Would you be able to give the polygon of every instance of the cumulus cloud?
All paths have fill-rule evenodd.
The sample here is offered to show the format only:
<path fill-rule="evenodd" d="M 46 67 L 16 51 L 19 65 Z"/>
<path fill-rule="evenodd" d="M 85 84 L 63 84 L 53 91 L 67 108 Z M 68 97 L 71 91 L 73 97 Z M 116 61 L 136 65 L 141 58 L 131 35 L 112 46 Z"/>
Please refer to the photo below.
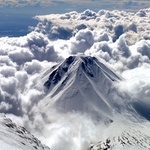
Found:
<path fill-rule="evenodd" d="M 125 82 L 125 90 L 129 93 L 131 93 L 128 95 L 131 95 L 132 92 L 132 96 L 133 96 L 138 100 L 143 101 L 147 101 L 148 103 L 149 99 L 148 98 L 150 93 L 149 89 L 150 83 L 149 84 L 150 78 L 150 72 L 149 74 L 150 65 L 148 64 L 143 64 L 141 67 L 135 68 L 131 70 L 127 70 L 123 72 L 122 76 L 126 79 L 128 80 L 126 81 Z"/>
<path fill-rule="evenodd" d="M 150 85 L 150 76 L 149 72 L 150 66 L 149 64 L 144 64 L 140 67 L 138 67 L 131 70 L 128 70 L 124 71 L 122 75 L 126 80 L 122 82 L 121 81 L 119 85 L 117 85 L 120 92 L 123 97 L 128 97 L 126 101 L 127 101 L 130 103 L 137 113 L 141 115 L 141 116 L 149 121 L 150 121 L 150 114 L 149 116 L 150 110 L 149 108 L 150 104 L 149 98 L 150 94 L 150 89 L 149 91 Z"/>
<path fill-rule="evenodd" d="M 94 42 L 94 38 L 92 32 L 89 30 L 84 29 L 86 30 L 81 30 L 74 36 L 76 37 L 72 39 L 71 44 L 71 48 L 72 54 L 75 54 L 79 52 L 84 53 L 84 51 L 88 49 L 92 46 Z"/>
<path fill-rule="evenodd" d="M 31 61 L 31 60 L 33 56 L 33 54 L 27 49 L 17 49 L 19 50 L 15 50 L 11 52 L 9 52 L 9 57 L 15 62 L 19 64 L 23 63 L 27 61 Z"/>
<path fill-rule="evenodd" d="M 146 56 L 149 58 L 150 58 L 150 42 L 148 41 L 143 41 L 139 43 L 139 48 L 138 46 L 137 50 L 141 55 Z"/>
<path fill-rule="evenodd" d="M 148 7 L 147 9 L 143 9 L 135 13 L 113 10 L 114 11 L 102 10 L 98 11 L 100 12 L 95 12 L 91 10 L 86 10 L 83 12 L 79 13 L 75 12 L 75 11 L 64 14 L 54 14 L 42 16 L 36 16 L 35 18 L 39 21 L 38 25 L 34 28 L 33 26 L 32 29 L 33 30 L 44 33 L 45 34 L 51 38 L 53 38 L 50 36 L 54 34 L 52 32 L 54 28 L 55 30 L 55 39 L 60 38 L 61 34 L 62 36 L 61 38 L 66 39 L 70 38 L 70 37 L 78 31 L 82 29 L 88 28 L 93 30 L 94 29 L 98 31 L 98 30 L 105 29 L 108 33 L 113 39 L 113 42 L 117 40 L 121 34 L 125 33 L 130 36 L 128 36 L 127 40 L 129 44 L 133 44 L 138 41 L 142 39 L 149 39 L 149 27 L 148 25 L 150 20 L 149 19 L 150 10 Z M 61 27 L 62 28 L 66 29 L 64 30 L 66 31 L 62 33 Z M 130 32 L 134 32 L 131 35 Z M 65 37 L 64 35 L 65 32 Z"/>
<path fill-rule="evenodd" d="M 0 67 L 0 71 L 1 75 L 3 75 L 5 77 L 9 77 L 14 76 L 14 75 L 16 71 L 17 70 L 13 67 L 9 66 L 2 66 L 4 67 Z"/>
<path fill-rule="evenodd" d="M 42 67 L 39 61 L 36 60 L 32 60 L 32 62 L 26 62 L 24 66 L 25 71 L 29 74 L 35 73 L 39 73 L 41 71 Z"/>
<path fill-rule="evenodd" d="M 10 63 L 15 66 L 16 64 L 20 65 L 26 63 L 24 62 L 29 62 L 33 60 L 34 59 L 41 61 L 47 60 L 48 61 L 57 61 L 61 59 L 61 57 L 59 57 L 55 49 L 54 50 L 54 46 L 50 40 L 45 36 L 41 33 L 36 32 L 32 32 L 27 35 L 19 38 L 7 38 L 9 37 L 2 38 L 1 37 L 0 42 L 3 46 L 1 49 L 2 53 L 1 54 L 1 62 L 4 62 L 4 64 L 9 63 Z"/>
<path fill-rule="evenodd" d="M 18 81 L 18 85 L 17 85 L 19 90 L 22 91 L 24 91 L 26 83 L 28 79 L 28 75 L 27 72 L 23 71 L 17 71 L 16 73 L 15 71 L 15 76 Z"/>
<path fill-rule="evenodd" d="M 12 104 L 11 106 L 10 104 L 3 101 L 0 103 L 0 111 L 3 112 L 7 111 L 12 108 Z"/>
<path fill-rule="evenodd" d="M 14 66 L 12 67 L 18 66 L 6 55 L 3 56 L 2 54 L 0 57 L 0 62 L 1 66 L 6 66 L 4 65 L 9 66 Z"/>

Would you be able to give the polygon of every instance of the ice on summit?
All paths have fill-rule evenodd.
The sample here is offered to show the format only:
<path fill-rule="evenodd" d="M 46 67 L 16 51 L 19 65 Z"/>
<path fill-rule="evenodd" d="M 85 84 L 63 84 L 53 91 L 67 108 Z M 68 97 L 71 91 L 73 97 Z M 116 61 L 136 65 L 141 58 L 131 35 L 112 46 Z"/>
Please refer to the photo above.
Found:
<path fill-rule="evenodd" d="M 115 74 L 112 70 L 107 67 L 96 58 L 95 57 L 85 56 L 71 56 L 68 58 L 63 62 L 51 71 L 47 81 L 43 84 L 46 88 L 47 95 L 45 100 L 49 99 L 56 107 L 56 109 L 61 110 L 59 111 L 67 112 L 78 111 L 84 113 L 88 113 L 93 117 L 105 118 L 104 117 L 111 119 L 111 103 L 112 103 L 109 96 L 112 94 L 110 90 L 113 90 L 113 83 L 121 81 L 122 79 L 119 75 Z"/>

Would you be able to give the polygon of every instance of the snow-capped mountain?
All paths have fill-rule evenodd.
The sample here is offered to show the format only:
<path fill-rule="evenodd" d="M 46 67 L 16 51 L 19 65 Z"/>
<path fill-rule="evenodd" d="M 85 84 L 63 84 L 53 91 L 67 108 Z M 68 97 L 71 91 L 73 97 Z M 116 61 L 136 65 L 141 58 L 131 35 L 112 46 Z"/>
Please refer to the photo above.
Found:
<path fill-rule="evenodd" d="M 112 89 L 110 88 L 112 87 L 114 82 L 118 82 L 122 80 L 122 78 L 115 74 L 112 70 L 107 67 L 96 58 L 95 57 L 75 56 L 71 56 L 68 58 L 62 63 L 53 69 L 50 74 L 48 79 L 45 83 L 44 86 L 46 87 L 48 95 L 47 95 L 46 99 L 50 99 L 51 103 L 52 103 L 56 106 L 58 110 L 65 112 L 78 111 L 83 112 L 87 112 L 93 116 L 96 116 L 101 118 L 105 117 L 110 119 L 112 115 L 111 110 L 111 103 L 108 99 L 109 95 L 110 94 Z"/>
<path fill-rule="evenodd" d="M 2 115 L 0 115 L 0 145 L 2 145 L 0 149 L 7 150 L 10 148 L 13 150 L 25 150 L 27 149 L 32 150 L 36 149 L 41 150 L 48 150 L 49 147 L 53 150 L 63 149 L 64 147 L 68 150 L 115 150 L 119 149 L 124 150 L 128 149 L 137 150 L 145 150 L 150 149 L 150 142 L 149 115 L 148 106 L 141 102 L 132 99 L 130 96 L 120 93 L 117 85 L 124 81 L 124 79 L 118 75 L 95 57 L 85 56 L 71 56 L 59 64 L 54 66 L 45 72 L 42 76 L 42 82 L 44 82 L 45 96 L 35 107 L 46 119 L 38 122 L 42 121 L 41 130 L 36 133 L 37 137 L 41 134 L 47 132 L 46 136 L 48 147 L 41 144 L 41 142 L 32 135 L 23 127 L 18 127 L 9 119 Z M 68 114 L 65 112 L 70 112 L 74 119 L 72 125 L 68 120 L 73 118 L 66 119 L 64 114 Z M 78 133 L 77 127 L 70 128 L 75 125 L 74 124 L 83 130 L 83 136 L 81 131 Z M 53 108 L 57 108 L 58 112 L 53 112 Z M 61 119 L 54 119 L 60 116 L 61 113 Z M 81 115 L 81 118 L 75 117 Z M 49 115 L 54 115 L 53 117 L 49 117 Z M 65 146 L 63 143 L 69 144 Z M 87 126 L 89 131 L 86 131 Z M 79 120 L 78 124 L 75 123 Z M 94 135 L 99 134 L 101 135 Z"/>
<path fill-rule="evenodd" d="M 135 150 L 140 149 L 144 150 L 150 148 L 150 141 L 149 130 L 147 127 L 149 123 L 146 115 L 142 114 L 143 110 L 139 107 L 139 103 L 135 100 L 132 101 L 130 96 L 119 93 L 116 84 L 124 81 L 124 79 L 115 73 L 105 65 L 96 58 L 88 56 L 71 56 L 59 65 L 53 67 L 44 74 L 43 78 L 46 94 L 46 96 L 42 102 L 40 108 L 47 112 L 51 106 L 55 106 L 58 111 L 63 112 L 77 112 L 86 113 L 94 119 L 103 123 L 99 130 L 101 131 L 101 136 L 98 143 L 91 144 L 91 146 L 89 146 L 89 150 L 98 150 L 121 149 L 125 150 L 130 148 Z M 143 104 L 142 107 L 144 109 Z"/>
<path fill-rule="evenodd" d="M 2 114 L 0 114 L 0 150 L 6 150 L 10 149 L 13 150 L 36 150 L 34 149 L 41 150 L 49 150 L 51 149 L 46 146 L 42 145 L 42 143 L 36 138 L 32 135 L 31 135 L 29 131 L 28 131 L 23 127 L 19 127 L 15 124 L 13 123 L 11 119 L 8 118 Z"/>

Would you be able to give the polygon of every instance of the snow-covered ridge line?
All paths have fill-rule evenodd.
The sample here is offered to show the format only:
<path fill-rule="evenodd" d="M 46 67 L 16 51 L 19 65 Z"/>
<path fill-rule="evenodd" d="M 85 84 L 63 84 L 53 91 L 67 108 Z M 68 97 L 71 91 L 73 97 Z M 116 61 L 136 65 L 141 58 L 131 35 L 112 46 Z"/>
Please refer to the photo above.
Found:
<path fill-rule="evenodd" d="M 77 55 L 79 56 L 71 56 L 62 62 L 52 69 L 50 73 L 45 76 L 43 82 L 44 80 L 45 91 L 46 95 L 43 100 L 46 105 L 43 106 L 43 108 L 47 109 L 52 106 L 55 106 L 59 110 L 65 112 L 70 112 L 75 111 L 84 113 L 88 113 L 94 118 L 98 117 L 102 118 L 105 117 L 109 120 L 113 120 L 114 112 L 123 114 L 125 110 L 130 114 L 131 114 L 137 119 L 143 117 L 148 120 L 150 119 L 150 116 L 143 111 L 143 108 L 146 112 L 150 112 L 148 108 L 149 104 L 147 101 L 142 101 L 135 97 L 125 92 L 122 93 L 123 90 L 128 90 L 124 85 L 127 81 L 118 75 L 103 63 L 98 60 L 97 58 L 89 56 Z"/>
<path fill-rule="evenodd" d="M 1 114 L 0 115 L 0 136 L 1 150 L 5 150 L 11 148 L 11 150 L 36 150 L 34 149 L 41 150 L 49 150 L 51 149 L 44 145 L 28 131 L 23 127 L 18 126 L 14 123 L 13 123 L 11 119 L 8 118 Z"/>
<path fill-rule="evenodd" d="M 111 109 L 111 103 L 110 98 L 108 98 L 111 93 L 111 88 L 113 87 L 113 83 L 122 81 L 122 78 L 116 74 L 97 59 L 98 58 L 87 56 L 70 56 L 62 63 L 55 68 L 54 69 L 47 78 L 48 80 L 43 84 L 46 88 L 47 97 L 44 99 L 44 103 L 48 104 L 45 109 L 49 108 L 51 103 L 56 106 L 56 110 L 57 109 L 64 112 L 70 112 L 75 111 L 83 113 L 87 113 L 93 117 L 108 118 L 110 118 L 105 120 L 112 120 L 111 118 L 112 114 Z M 49 104 L 48 103 L 48 101 L 51 101 Z"/>
<path fill-rule="evenodd" d="M 45 84 L 44 85 L 48 87 L 46 88 L 50 88 L 50 83 L 52 79 L 53 83 L 53 84 L 57 84 L 65 74 L 66 72 L 69 76 L 72 72 L 73 70 L 74 74 L 81 66 L 83 70 L 84 70 L 87 75 L 94 78 L 95 75 L 93 71 L 92 72 L 92 67 L 96 66 L 100 68 L 103 73 L 104 73 L 106 77 L 111 79 L 113 81 L 117 81 L 122 80 L 122 78 L 118 76 L 111 70 L 107 68 L 104 64 L 99 61 L 98 61 L 96 57 L 84 56 L 70 56 L 62 63 L 55 68 L 54 69 L 50 74 L 49 79 L 49 81 L 45 82 Z"/>
<path fill-rule="evenodd" d="M 122 132 L 119 136 L 113 135 L 115 136 L 111 138 L 109 137 L 104 141 L 105 140 L 101 141 L 100 141 L 96 144 L 91 144 L 91 145 L 88 150 L 114 150 L 119 149 L 124 150 L 128 149 L 137 150 L 143 149 L 141 150 L 146 150 L 150 148 L 150 136 L 147 135 L 141 132 L 141 130 L 138 130 L 129 128 L 129 129 L 127 128 L 126 130 Z"/>

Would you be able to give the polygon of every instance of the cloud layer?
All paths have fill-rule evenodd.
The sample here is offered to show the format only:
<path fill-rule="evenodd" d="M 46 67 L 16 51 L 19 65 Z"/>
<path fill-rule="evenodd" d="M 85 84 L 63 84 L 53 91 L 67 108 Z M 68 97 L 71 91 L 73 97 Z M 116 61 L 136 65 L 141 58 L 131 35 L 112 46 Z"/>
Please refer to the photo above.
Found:
<path fill-rule="evenodd" d="M 118 85 L 118 93 L 121 93 L 120 98 L 122 97 L 131 96 L 131 100 L 145 104 L 150 105 L 149 99 L 150 93 L 150 56 L 149 23 L 150 9 L 145 9 L 135 13 L 126 12 L 114 10 L 114 11 L 101 10 L 97 13 L 90 10 L 86 10 L 82 13 L 72 12 L 64 14 L 41 16 L 34 17 L 39 20 L 39 22 L 36 27 L 29 27 L 33 30 L 29 34 L 21 37 L 12 38 L 6 37 L 0 38 L 0 113 L 9 113 L 9 116 L 21 124 L 23 124 L 41 138 L 45 143 L 49 144 L 55 150 L 60 149 L 59 145 L 65 146 L 67 150 L 74 149 L 83 150 L 87 148 L 91 141 L 95 141 L 99 138 L 98 134 L 99 125 L 95 125 L 88 117 L 80 114 L 61 114 L 51 107 L 51 114 L 47 114 L 40 109 L 43 97 L 45 97 L 43 86 L 44 79 L 43 77 L 49 73 L 51 67 L 62 61 L 70 55 L 81 55 L 94 56 L 118 73 L 122 75 L 125 80 Z M 96 130 L 90 130 L 94 128 Z"/>
<path fill-rule="evenodd" d="M 54 38 L 52 37 L 59 38 L 70 38 L 71 35 L 76 33 L 80 30 L 86 28 L 88 28 L 92 30 L 99 30 L 103 29 L 112 37 L 113 41 L 116 41 L 121 34 L 126 33 L 127 35 L 127 40 L 129 44 L 133 44 L 138 41 L 142 39 L 150 39 L 149 34 L 150 30 L 148 25 L 150 20 L 149 18 L 150 14 L 150 10 L 148 7 L 147 9 L 143 9 L 135 13 L 128 12 L 115 10 L 111 11 L 105 10 L 101 10 L 97 12 L 95 12 L 91 10 L 85 10 L 84 12 L 78 13 L 74 11 L 64 14 L 54 14 L 42 16 L 36 16 L 35 18 L 39 20 L 40 21 L 35 30 L 43 33 L 49 35 L 49 38 Z"/>

